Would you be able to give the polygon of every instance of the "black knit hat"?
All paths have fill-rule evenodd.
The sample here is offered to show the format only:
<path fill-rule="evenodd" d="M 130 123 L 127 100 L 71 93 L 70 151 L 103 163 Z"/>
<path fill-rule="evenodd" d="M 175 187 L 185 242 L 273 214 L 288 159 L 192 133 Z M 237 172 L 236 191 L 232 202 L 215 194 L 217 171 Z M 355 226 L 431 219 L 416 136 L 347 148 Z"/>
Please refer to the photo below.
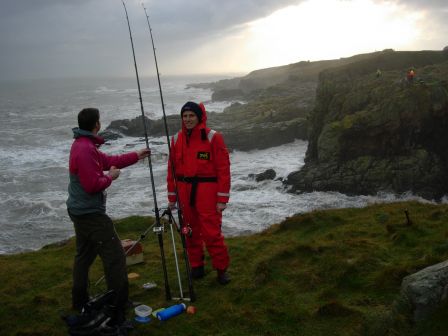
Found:
<path fill-rule="evenodd" d="M 184 111 L 191 111 L 196 114 L 197 118 L 198 116 L 199 124 L 202 120 L 203 112 L 201 108 L 197 103 L 189 101 L 190 102 L 185 103 L 181 109 L 181 116 L 182 116 Z"/>

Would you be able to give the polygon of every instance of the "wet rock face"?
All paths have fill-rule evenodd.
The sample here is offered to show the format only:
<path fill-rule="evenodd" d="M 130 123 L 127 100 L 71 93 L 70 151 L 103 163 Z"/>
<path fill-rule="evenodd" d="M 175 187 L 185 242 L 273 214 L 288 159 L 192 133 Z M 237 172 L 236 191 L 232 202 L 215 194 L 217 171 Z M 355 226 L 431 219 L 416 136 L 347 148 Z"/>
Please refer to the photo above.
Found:
<path fill-rule="evenodd" d="M 242 90 L 238 89 L 223 89 L 212 94 L 212 100 L 215 101 L 220 101 L 233 100 L 244 99 L 244 94 Z"/>
<path fill-rule="evenodd" d="M 140 116 L 133 119 L 124 119 L 112 121 L 105 131 L 114 133 L 118 133 L 126 136 L 139 137 L 144 136 L 144 126 L 142 122 L 142 117 Z M 163 119 L 156 120 L 152 120 L 146 117 L 145 118 L 146 130 L 149 136 L 156 136 L 156 137 L 165 135 L 165 129 Z M 179 126 L 180 124 L 180 118 L 177 116 L 168 116 L 167 119 L 168 127 L 172 135 Z"/>
<path fill-rule="evenodd" d="M 261 173 L 257 174 L 251 174 L 250 178 L 251 177 L 255 179 L 255 181 L 260 182 L 267 180 L 274 180 L 276 176 L 276 173 L 274 169 L 267 169 L 267 170 Z"/>
<path fill-rule="evenodd" d="M 448 61 L 417 68 L 417 80 L 411 83 L 402 80 L 406 69 L 383 71 L 381 77 L 376 77 L 373 66 L 356 67 L 348 66 L 321 74 L 317 94 L 315 107 L 310 118 L 311 128 L 309 143 L 304 166 L 301 171 L 290 174 L 286 182 L 294 192 L 317 190 L 332 190 L 352 194 L 373 194 L 379 191 L 403 192 L 410 191 L 429 199 L 439 198 L 448 192 L 448 152 L 444 148 L 448 140 L 448 82 Z"/>
<path fill-rule="evenodd" d="M 300 139 L 305 140 L 307 135 L 307 121 L 303 118 L 298 118 L 287 121 L 259 123 L 255 123 L 251 125 L 242 125 L 235 121 L 224 121 L 222 117 L 216 120 L 212 117 L 207 125 L 223 134 L 227 147 L 231 150 L 241 150 L 246 151 L 256 149 L 263 149 L 292 142 L 296 139 Z M 120 120 L 114 121 L 108 126 L 106 131 L 110 140 L 112 140 L 116 137 L 121 137 L 121 134 L 128 136 L 140 137 L 144 135 L 143 127 L 140 117 L 132 120 Z M 165 131 L 162 120 L 153 121 L 148 119 L 147 124 L 148 135 L 153 136 L 165 136 Z M 169 119 L 169 127 L 170 135 L 172 135 L 180 129 L 180 117 Z"/>
<path fill-rule="evenodd" d="M 401 298 L 402 302 L 405 302 L 410 309 L 414 322 L 420 322 L 427 318 L 433 312 L 446 300 L 448 293 L 448 261 L 446 261 L 441 263 L 428 267 L 416 273 L 410 275 L 404 278 L 401 285 Z"/>
<path fill-rule="evenodd" d="M 297 86 L 288 86 L 288 93 L 284 95 L 278 95 L 279 87 L 260 93 L 260 97 L 250 100 L 247 104 L 234 103 L 221 113 L 208 112 L 207 126 L 222 133 L 229 150 L 242 150 L 263 149 L 292 142 L 296 139 L 306 140 L 308 127 L 307 115 L 314 101 L 314 90 L 317 83 L 311 82 L 297 83 L 300 87 L 301 94 L 294 93 Z M 143 124 L 140 117 L 130 120 L 115 120 L 105 130 L 129 136 L 144 136 Z M 152 120 L 145 118 L 148 135 L 153 136 L 165 136 L 164 119 Z M 168 127 L 171 136 L 181 128 L 181 120 L 179 115 L 172 115 L 167 117 Z"/>
<path fill-rule="evenodd" d="M 106 142 L 116 140 L 123 137 L 122 136 L 122 135 L 116 132 L 110 131 L 104 131 L 99 133 L 99 136 L 103 137 Z"/>

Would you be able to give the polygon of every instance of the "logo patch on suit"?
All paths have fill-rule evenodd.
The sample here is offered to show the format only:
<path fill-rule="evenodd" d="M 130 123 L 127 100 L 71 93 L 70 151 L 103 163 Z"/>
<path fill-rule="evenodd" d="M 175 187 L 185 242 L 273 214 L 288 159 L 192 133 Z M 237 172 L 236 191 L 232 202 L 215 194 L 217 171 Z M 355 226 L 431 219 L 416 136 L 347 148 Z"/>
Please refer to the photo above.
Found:
<path fill-rule="evenodd" d="M 197 155 L 197 159 L 204 160 L 210 160 L 210 152 L 198 152 Z"/>

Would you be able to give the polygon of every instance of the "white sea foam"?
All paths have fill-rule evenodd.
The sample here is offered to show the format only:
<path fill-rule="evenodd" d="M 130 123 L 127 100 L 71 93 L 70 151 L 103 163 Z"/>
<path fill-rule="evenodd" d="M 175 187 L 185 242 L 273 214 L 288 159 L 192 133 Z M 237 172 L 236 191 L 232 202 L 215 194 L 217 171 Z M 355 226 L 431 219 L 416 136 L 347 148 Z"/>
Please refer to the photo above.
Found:
<path fill-rule="evenodd" d="M 115 92 L 117 92 L 117 90 L 108 88 L 109 87 L 103 86 L 99 86 L 101 87 L 97 87 L 94 92 L 97 94 L 103 94 L 103 93 L 107 94 Z"/>

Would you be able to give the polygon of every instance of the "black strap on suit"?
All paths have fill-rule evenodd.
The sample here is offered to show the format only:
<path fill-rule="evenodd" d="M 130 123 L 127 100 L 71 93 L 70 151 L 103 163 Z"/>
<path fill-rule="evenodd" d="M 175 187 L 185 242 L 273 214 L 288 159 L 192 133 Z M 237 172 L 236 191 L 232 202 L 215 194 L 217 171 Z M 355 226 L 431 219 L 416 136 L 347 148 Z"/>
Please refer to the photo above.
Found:
<path fill-rule="evenodd" d="M 190 206 L 194 207 L 195 205 L 197 189 L 198 183 L 205 182 L 217 182 L 217 177 L 200 177 L 196 176 L 190 177 L 186 177 L 181 175 L 177 175 L 179 176 L 176 176 L 176 180 L 180 182 L 191 183 L 192 187 L 190 195 Z"/>

